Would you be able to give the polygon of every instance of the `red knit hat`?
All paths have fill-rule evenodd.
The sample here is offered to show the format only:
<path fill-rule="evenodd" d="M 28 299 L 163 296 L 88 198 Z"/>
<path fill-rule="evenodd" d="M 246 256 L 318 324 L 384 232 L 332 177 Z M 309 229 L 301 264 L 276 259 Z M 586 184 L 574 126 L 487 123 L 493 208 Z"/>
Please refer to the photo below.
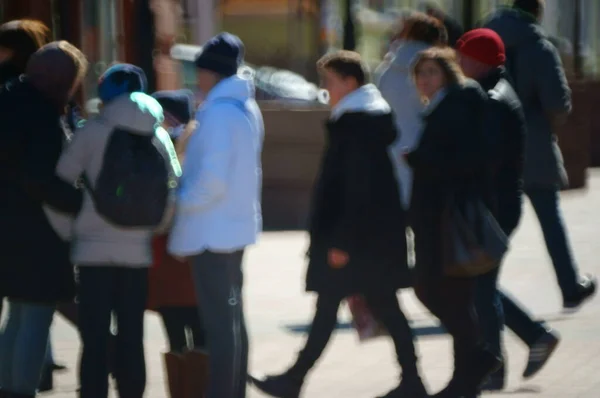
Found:
<path fill-rule="evenodd" d="M 472 30 L 466 33 L 457 41 L 456 48 L 459 53 L 472 58 L 484 64 L 496 67 L 503 65 L 506 61 L 505 46 L 500 36 L 491 29 L 482 28 Z"/>

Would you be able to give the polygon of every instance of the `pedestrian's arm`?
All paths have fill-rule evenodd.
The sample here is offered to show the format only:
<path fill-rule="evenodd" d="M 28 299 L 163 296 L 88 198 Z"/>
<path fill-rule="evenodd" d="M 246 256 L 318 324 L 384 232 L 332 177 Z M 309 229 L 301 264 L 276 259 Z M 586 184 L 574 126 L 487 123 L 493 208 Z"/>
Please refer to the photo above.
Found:
<path fill-rule="evenodd" d="M 368 155 L 368 148 L 363 148 L 357 143 L 351 146 L 354 149 L 343 154 L 343 192 L 340 215 L 333 234 L 332 244 L 332 248 L 339 249 L 347 253 L 351 252 L 353 247 L 360 238 L 360 234 L 365 232 L 360 230 L 364 224 L 364 220 L 369 216 L 369 207 L 371 191 L 370 174 L 371 164 L 371 160 Z"/>
<path fill-rule="evenodd" d="M 178 208 L 180 212 L 200 212 L 205 211 L 218 203 L 225 197 L 227 190 L 227 184 L 232 154 L 232 137 L 234 125 L 230 119 L 224 118 L 222 113 L 213 112 L 204 115 L 197 131 L 190 138 L 185 152 L 185 156 L 187 160 L 184 168 L 178 195 Z"/>
<path fill-rule="evenodd" d="M 75 214 L 79 212 L 82 202 L 82 193 L 74 185 L 69 183 L 58 177 L 55 171 L 63 145 L 62 132 L 57 128 L 55 131 L 45 131 L 35 137 L 36 141 L 34 145 L 29 145 L 25 156 L 23 182 L 28 193 L 31 197 L 47 205 L 60 212 L 70 214 Z"/>
<path fill-rule="evenodd" d="M 536 88 L 540 102 L 544 111 L 552 121 L 553 126 L 564 124 L 572 108 L 571 93 L 562 62 L 558 50 L 549 42 L 537 53 L 536 60 L 538 66 L 534 74 Z"/>

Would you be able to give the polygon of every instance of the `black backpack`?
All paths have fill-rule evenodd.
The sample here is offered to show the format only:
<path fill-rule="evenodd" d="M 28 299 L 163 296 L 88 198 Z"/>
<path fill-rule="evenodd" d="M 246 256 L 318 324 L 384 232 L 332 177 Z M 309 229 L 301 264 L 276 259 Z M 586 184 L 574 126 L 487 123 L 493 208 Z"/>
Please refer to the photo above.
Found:
<path fill-rule="evenodd" d="M 159 128 L 153 135 L 141 135 L 123 128 L 116 128 L 109 138 L 105 150 L 102 168 L 92 188 L 87 180 L 86 184 L 93 199 L 97 212 L 111 223 L 121 227 L 142 228 L 156 228 L 160 226 L 174 200 L 174 191 L 177 185 L 177 177 L 171 164 L 173 160 L 165 145 L 166 140 L 170 140 L 167 132 Z M 161 137 L 160 133 L 167 137 Z"/>

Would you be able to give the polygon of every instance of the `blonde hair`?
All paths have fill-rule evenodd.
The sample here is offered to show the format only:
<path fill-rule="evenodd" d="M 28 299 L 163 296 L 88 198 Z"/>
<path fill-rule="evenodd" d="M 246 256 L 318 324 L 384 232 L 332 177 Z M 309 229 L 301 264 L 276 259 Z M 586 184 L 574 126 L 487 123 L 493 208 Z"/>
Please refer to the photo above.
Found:
<path fill-rule="evenodd" d="M 419 68 L 427 61 L 434 61 L 441 69 L 448 85 L 462 85 L 466 82 L 466 78 L 458 62 L 456 51 L 448 47 L 432 47 L 419 53 L 412 67 L 412 75 L 413 79 L 416 79 L 416 75 Z"/>

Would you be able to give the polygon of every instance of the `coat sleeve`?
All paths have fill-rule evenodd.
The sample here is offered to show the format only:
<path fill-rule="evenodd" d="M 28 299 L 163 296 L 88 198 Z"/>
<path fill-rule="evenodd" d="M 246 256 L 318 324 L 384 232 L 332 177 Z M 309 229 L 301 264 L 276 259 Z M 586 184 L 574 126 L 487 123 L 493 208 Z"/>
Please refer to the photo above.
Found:
<path fill-rule="evenodd" d="M 70 214 L 77 214 L 81 208 L 82 202 L 82 193 L 76 188 L 74 184 L 65 181 L 57 176 L 55 171 L 63 145 L 63 133 L 60 129 L 56 128 L 51 131 L 45 130 L 40 133 L 35 135 L 35 145 L 29 145 L 25 153 L 25 167 L 23 179 L 26 188 L 29 194 L 34 198 L 43 202 L 59 212 Z"/>
<path fill-rule="evenodd" d="M 225 196 L 228 188 L 227 184 L 232 156 L 233 137 L 235 125 L 217 109 L 207 109 L 201 120 L 198 121 L 198 129 L 191 137 L 185 152 L 186 163 L 183 172 L 178 195 L 178 210 L 183 213 L 198 212 L 203 212 L 219 203 Z"/>
<path fill-rule="evenodd" d="M 547 115 L 551 116 L 569 113 L 572 107 L 571 98 L 571 93 L 562 63 L 557 49 L 549 42 L 542 44 L 542 46 L 535 56 L 536 64 L 535 73 L 533 73 L 536 82 L 534 82 L 542 108 Z"/>
<path fill-rule="evenodd" d="M 342 207 L 339 220 L 336 224 L 333 232 L 332 247 L 349 253 L 356 244 L 362 232 L 362 227 L 364 224 L 365 217 L 368 217 L 370 200 L 371 185 L 370 172 L 372 162 L 369 156 L 369 152 L 367 148 L 362 148 L 356 143 L 352 143 L 352 149 L 344 153 L 343 166 L 344 173 L 343 182 L 343 194 L 339 196 L 343 198 Z"/>

